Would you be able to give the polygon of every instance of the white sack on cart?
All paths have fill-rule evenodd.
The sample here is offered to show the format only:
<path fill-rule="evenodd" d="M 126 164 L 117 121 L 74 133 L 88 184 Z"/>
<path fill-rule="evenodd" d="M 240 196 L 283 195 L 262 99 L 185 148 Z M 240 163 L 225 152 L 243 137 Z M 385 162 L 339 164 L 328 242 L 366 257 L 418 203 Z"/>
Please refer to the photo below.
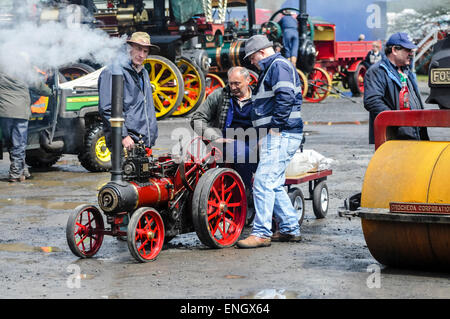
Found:
<path fill-rule="evenodd" d="M 310 172 L 314 172 L 329 169 L 331 168 L 331 164 L 335 161 L 333 159 L 327 158 L 317 152 L 313 150 L 303 150 L 302 153 L 299 149 L 295 154 L 288 166 L 286 170 L 286 176 L 296 176 Z"/>

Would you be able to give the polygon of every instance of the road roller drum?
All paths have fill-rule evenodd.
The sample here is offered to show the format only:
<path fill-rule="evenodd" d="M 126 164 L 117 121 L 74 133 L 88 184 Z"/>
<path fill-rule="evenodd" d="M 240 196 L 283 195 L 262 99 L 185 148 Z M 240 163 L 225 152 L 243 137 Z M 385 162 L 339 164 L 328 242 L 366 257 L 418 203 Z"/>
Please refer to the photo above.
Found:
<path fill-rule="evenodd" d="M 361 219 L 364 236 L 368 248 L 375 259 L 385 265 L 426 269 L 448 269 L 450 265 L 450 204 L 450 189 L 449 185 L 450 175 L 450 142 L 408 141 L 388 141 L 380 146 L 369 163 L 364 179 L 361 197 L 361 203 L 362 211 L 358 214 Z M 404 208 L 403 212 L 396 212 L 393 207 Z M 394 206 L 393 203 L 405 203 Z"/>

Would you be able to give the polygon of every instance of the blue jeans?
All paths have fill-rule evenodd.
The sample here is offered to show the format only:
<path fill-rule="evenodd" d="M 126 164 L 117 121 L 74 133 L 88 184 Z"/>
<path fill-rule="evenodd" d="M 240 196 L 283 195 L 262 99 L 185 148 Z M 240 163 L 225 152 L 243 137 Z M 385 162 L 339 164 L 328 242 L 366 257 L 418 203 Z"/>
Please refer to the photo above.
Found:
<path fill-rule="evenodd" d="M 7 147 L 10 157 L 10 163 L 9 178 L 18 178 L 24 174 L 24 169 L 26 168 L 25 161 L 27 141 L 28 127 L 28 120 L 23 119 L 7 118 L 0 118 L 0 125 L 2 130 L 3 138 Z"/>
<path fill-rule="evenodd" d="M 293 57 L 297 57 L 298 53 L 299 44 L 298 31 L 294 29 L 286 29 L 283 34 L 283 44 L 285 51 L 285 56 L 286 58 Z"/>
<path fill-rule="evenodd" d="M 260 150 L 260 157 L 258 167 L 254 177 L 253 192 L 254 204 L 256 212 L 252 234 L 259 237 L 266 238 L 272 236 L 272 216 L 274 216 L 279 225 L 280 231 L 282 234 L 300 235 L 300 228 L 298 223 L 299 217 L 294 209 L 287 193 L 284 187 L 285 181 L 285 171 L 288 165 L 295 153 L 300 147 L 303 135 L 302 133 L 291 133 L 281 132 L 280 136 L 269 134 L 263 138 Z"/>

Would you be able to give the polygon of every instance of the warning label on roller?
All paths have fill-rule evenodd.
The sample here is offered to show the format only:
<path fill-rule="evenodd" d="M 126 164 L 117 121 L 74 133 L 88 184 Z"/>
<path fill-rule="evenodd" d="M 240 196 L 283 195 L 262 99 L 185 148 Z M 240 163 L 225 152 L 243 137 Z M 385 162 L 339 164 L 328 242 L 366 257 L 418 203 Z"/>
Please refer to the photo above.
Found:
<path fill-rule="evenodd" d="M 443 214 L 450 214 L 450 204 L 438 204 L 416 203 L 410 203 L 394 202 L 390 202 L 390 212 L 395 213 L 412 213 Z"/>

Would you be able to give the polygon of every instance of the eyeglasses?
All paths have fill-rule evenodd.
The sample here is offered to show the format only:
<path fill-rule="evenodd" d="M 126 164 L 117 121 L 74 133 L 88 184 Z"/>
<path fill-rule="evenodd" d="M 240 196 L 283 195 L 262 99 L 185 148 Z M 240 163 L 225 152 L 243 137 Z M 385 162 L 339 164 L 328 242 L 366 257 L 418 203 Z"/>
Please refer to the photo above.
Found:
<path fill-rule="evenodd" d="M 404 50 L 408 52 L 408 53 L 412 52 L 412 49 L 405 48 L 401 46 L 395 46 L 393 47 L 397 50 Z"/>

